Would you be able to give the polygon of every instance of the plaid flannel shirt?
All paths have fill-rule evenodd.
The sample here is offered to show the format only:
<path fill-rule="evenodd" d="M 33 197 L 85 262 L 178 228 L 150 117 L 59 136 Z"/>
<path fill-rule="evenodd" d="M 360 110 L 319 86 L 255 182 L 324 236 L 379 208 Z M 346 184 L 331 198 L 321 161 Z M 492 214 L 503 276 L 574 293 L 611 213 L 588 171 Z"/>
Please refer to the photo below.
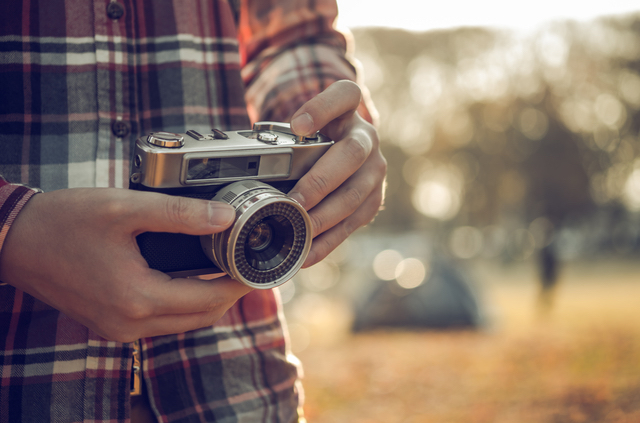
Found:
<path fill-rule="evenodd" d="M 338 79 L 355 79 L 354 69 L 345 58 L 345 38 L 332 28 L 337 11 L 334 0 L 40 0 L 0 1 L 0 249 L 14 219 L 37 187 L 45 191 L 75 187 L 127 187 L 130 150 L 136 138 L 147 132 L 246 128 L 256 119 L 285 121 L 304 102 Z M 282 422 L 298 421 L 298 369 L 288 353 L 277 291 L 255 291 L 243 297 L 215 326 L 187 333 L 141 340 L 143 374 L 153 412 L 161 422 Z M 0 422 L 119 422 L 128 420 L 133 345 L 106 341 L 60 312 L 9 285 L 0 286 Z"/>

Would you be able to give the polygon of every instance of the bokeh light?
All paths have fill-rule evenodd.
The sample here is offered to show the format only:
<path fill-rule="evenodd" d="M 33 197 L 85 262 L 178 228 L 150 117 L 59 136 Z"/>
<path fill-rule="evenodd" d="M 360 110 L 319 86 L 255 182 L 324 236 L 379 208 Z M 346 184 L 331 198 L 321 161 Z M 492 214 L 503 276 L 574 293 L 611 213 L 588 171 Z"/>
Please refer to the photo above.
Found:
<path fill-rule="evenodd" d="M 396 269 L 403 259 L 401 253 L 395 250 L 384 250 L 376 255 L 373 262 L 373 269 L 376 276 L 382 280 L 389 281 L 396 278 Z"/>
<path fill-rule="evenodd" d="M 286 283 L 281 285 L 277 288 L 279 291 L 282 303 L 285 304 L 289 303 L 295 296 L 296 290 L 295 282 L 292 280 Z"/>
<path fill-rule="evenodd" d="M 466 259 L 473 258 L 480 254 L 483 248 L 483 234 L 479 229 L 469 226 L 462 226 L 464 227 L 459 227 L 453 230 L 449 239 L 449 246 L 453 255 L 459 258 Z"/>
<path fill-rule="evenodd" d="M 461 204 L 461 200 L 463 183 L 463 179 L 458 170 L 452 166 L 441 165 L 439 166 L 434 166 L 421 173 L 420 178 L 414 190 L 412 199 L 414 207 L 421 213 L 429 217 L 441 220 L 448 220 L 456 216 Z"/>
<path fill-rule="evenodd" d="M 408 258 L 401 261 L 397 266 L 395 270 L 395 277 L 397 282 L 402 288 L 411 289 L 418 287 L 424 282 L 427 275 L 427 268 L 423 262 L 416 258 Z"/>
<path fill-rule="evenodd" d="M 332 260 L 325 260 L 318 263 L 311 268 L 307 269 L 302 269 L 295 278 L 300 280 L 304 287 L 313 292 L 320 292 L 328 289 L 336 285 L 340 279 L 341 273 L 340 269 Z"/>
<path fill-rule="evenodd" d="M 546 135 L 548 128 L 548 119 L 545 113 L 534 108 L 525 108 L 520 113 L 518 122 L 520 131 L 528 138 L 532 140 L 540 140 Z"/>
<path fill-rule="evenodd" d="M 624 186 L 624 198 L 627 205 L 631 210 L 636 211 L 640 211 L 640 160 L 636 160 L 634 169 L 629 176 Z"/>

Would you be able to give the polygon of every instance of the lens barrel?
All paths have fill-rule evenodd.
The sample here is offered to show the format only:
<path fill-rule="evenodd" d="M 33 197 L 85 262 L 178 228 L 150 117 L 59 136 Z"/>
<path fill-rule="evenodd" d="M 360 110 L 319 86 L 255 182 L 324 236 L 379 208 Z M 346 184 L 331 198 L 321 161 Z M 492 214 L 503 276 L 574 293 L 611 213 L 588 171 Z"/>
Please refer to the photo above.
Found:
<path fill-rule="evenodd" d="M 211 235 L 201 236 L 201 244 L 206 255 L 221 269 L 233 278 L 254 288 L 267 289 L 278 286 L 292 278 L 302 266 L 309 252 L 311 244 L 311 223 L 308 215 L 302 206 L 294 200 L 270 185 L 255 180 L 247 180 L 230 184 L 219 191 L 213 199 L 232 205 L 236 211 L 236 219 L 233 225 L 223 232 Z"/>

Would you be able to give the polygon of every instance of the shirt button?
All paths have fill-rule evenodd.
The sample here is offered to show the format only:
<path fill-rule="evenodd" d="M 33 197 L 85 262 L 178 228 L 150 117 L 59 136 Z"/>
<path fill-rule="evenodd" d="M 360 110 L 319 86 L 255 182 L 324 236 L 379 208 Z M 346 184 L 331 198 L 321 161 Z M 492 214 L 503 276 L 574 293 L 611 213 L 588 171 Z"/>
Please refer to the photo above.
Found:
<path fill-rule="evenodd" d="M 117 20 L 121 18 L 124 14 L 124 6 L 119 3 L 115 1 L 112 1 L 108 4 L 107 9 L 107 14 L 110 19 Z"/>
<path fill-rule="evenodd" d="M 112 132 L 117 138 L 122 138 L 126 137 L 129 133 L 130 129 L 129 125 L 125 122 L 121 120 L 115 120 L 117 121 L 113 121 L 111 126 Z"/>

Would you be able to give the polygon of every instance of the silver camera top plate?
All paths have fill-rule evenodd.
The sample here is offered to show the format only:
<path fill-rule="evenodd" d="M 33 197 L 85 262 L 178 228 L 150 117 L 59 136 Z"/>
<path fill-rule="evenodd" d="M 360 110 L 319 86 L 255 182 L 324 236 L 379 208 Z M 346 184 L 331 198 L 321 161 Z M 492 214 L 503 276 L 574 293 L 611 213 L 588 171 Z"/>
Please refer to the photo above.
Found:
<path fill-rule="evenodd" d="M 194 130 L 188 130 L 184 135 L 168 132 L 154 132 L 145 137 L 139 137 L 136 143 L 130 178 L 132 183 L 142 185 L 150 189 L 181 188 L 208 185 L 218 185 L 246 179 L 256 179 L 264 181 L 289 180 L 299 180 L 311 167 L 333 144 L 332 140 L 320 133 L 310 137 L 297 136 L 291 130 L 289 124 L 277 122 L 256 122 L 252 130 L 226 131 L 212 129 L 211 133 L 202 134 Z"/>

